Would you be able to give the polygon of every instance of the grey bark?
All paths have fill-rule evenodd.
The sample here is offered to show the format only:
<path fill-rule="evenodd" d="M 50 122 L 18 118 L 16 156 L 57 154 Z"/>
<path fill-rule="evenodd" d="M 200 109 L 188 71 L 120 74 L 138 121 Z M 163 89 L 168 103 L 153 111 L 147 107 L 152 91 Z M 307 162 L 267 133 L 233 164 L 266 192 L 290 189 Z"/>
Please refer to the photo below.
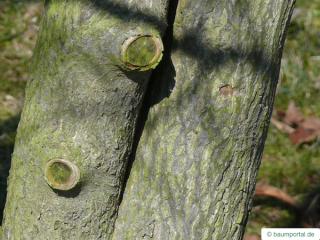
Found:
<path fill-rule="evenodd" d="M 133 72 L 123 68 L 120 55 L 123 42 L 127 39 L 138 34 L 149 34 L 160 37 L 166 29 L 166 18 L 167 0 L 96 1 L 52 0 L 46 2 L 46 11 L 44 16 L 34 57 L 32 78 L 27 86 L 25 103 L 17 134 L 10 175 L 6 207 L 4 216 L 3 239 L 17 240 L 74 239 L 110 239 L 117 213 L 126 165 L 131 151 L 137 117 L 151 72 Z M 44 174 L 45 165 L 53 158 L 69 160 L 79 168 L 82 180 L 73 191 L 55 191 L 48 186 Z"/>
<path fill-rule="evenodd" d="M 184 0 L 179 2 L 173 32 L 174 42 L 172 56 L 172 73 L 165 72 L 154 80 L 154 89 L 149 100 L 152 105 L 137 150 L 117 219 L 113 240 L 132 239 L 152 239 L 171 240 L 194 239 L 233 240 L 242 239 L 251 205 L 256 179 L 273 105 L 286 29 L 292 12 L 294 0 L 219 1 L 215 0 L 206 0 L 200 1 Z M 171 69 L 168 64 L 165 69 Z"/>

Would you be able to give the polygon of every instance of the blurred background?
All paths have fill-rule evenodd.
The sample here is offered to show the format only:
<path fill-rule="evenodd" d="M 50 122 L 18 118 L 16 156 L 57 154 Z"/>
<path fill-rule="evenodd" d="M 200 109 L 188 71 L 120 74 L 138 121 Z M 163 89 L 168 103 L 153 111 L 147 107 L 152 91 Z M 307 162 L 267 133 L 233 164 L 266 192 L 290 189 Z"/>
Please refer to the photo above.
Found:
<path fill-rule="evenodd" d="M 281 71 L 272 121 L 269 131 L 259 175 L 253 209 L 250 215 L 246 235 L 246 240 L 259 240 L 261 227 L 320 227 L 320 0 L 297 0 L 297 4 L 288 33 L 283 56 Z M 23 103 L 25 85 L 29 77 L 28 68 L 33 49 L 35 45 L 43 5 L 41 0 L 0 0 L 0 216 L 1 220 L 6 194 L 6 180 L 8 175 L 16 131 Z"/>

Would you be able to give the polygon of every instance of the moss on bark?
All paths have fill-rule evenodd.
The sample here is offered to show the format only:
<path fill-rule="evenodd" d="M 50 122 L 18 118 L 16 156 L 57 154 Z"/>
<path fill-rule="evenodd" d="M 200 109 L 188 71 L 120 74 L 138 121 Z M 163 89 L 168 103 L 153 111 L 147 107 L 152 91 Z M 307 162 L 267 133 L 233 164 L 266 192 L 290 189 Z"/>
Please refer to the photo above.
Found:
<path fill-rule="evenodd" d="M 144 70 L 144 64 L 154 68 L 159 59 L 153 62 L 152 46 L 146 51 L 131 51 L 123 62 L 121 46 L 133 36 L 153 36 L 159 40 L 166 29 L 167 0 L 117 0 L 109 1 L 69 0 L 48 0 L 33 63 L 33 78 L 27 85 L 25 105 L 18 130 L 10 175 L 7 201 L 4 220 L 4 239 L 112 239 L 116 240 L 137 239 L 241 239 L 246 221 L 271 113 L 278 75 L 285 31 L 292 9 L 294 0 L 222 1 L 213 0 L 201 1 L 179 0 L 174 27 L 172 56 L 154 75 L 153 84 L 148 101 L 156 104 L 151 107 L 126 188 L 118 219 L 116 220 L 128 160 L 132 150 L 134 132 L 151 71 L 131 71 L 126 64 L 127 60 L 136 66 L 135 70 Z M 44 169 L 50 159 L 70 159 L 81 170 L 81 181 L 75 190 L 64 192 L 54 191 L 45 182 Z"/>
<path fill-rule="evenodd" d="M 109 239 L 113 229 L 119 203 L 127 161 L 130 156 L 137 117 L 151 72 L 128 71 L 121 60 L 121 47 L 125 40 L 132 36 L 148 34 L 160 39 L 166 27 L 166 9 L 167 1 L 122 1 L 52 0 L 47 2 L 32 66 L 32 77 L 27 86 L 25 103 L 17 134 L 10 173 L 7 201 L 5 209 L 3 238 L 12 240 L 21 239 Z M 46 164 L 52 159 L 66 159 L 72 161 L 81 171 L 81 182 L 71 191 L 56 191 L 48 186 L 44 175 Z M 149 15 L 156 16 L 151 20 Z"/>
<path fill-rule="evenodd" d="M 185 239 L 222 239 L 233 240 L 242 238 L 249 211 L 257 173 L 269 123 L 280 66 L 280 62 L 286 27 L 292 11 L 294 1 L 281 0 L 235 1 L 200 1 L 184 0 L 179 2 L 176 13 L 173 36 L 174 40 L 172 59 L 173 83 L 169 83 L 168 73 L 164 70 L 163 75 L 156 77 L 153 91 L 150 95 L 150 103 L 160 98 L 161 102 L 151 107 L 133 164 L 120 208 L 113 240 L 134 239 L 180 240 Z M 164 69 L 170 69 L 170 60 Z M 224 89 L 228 85 L 228 92 Z"/>

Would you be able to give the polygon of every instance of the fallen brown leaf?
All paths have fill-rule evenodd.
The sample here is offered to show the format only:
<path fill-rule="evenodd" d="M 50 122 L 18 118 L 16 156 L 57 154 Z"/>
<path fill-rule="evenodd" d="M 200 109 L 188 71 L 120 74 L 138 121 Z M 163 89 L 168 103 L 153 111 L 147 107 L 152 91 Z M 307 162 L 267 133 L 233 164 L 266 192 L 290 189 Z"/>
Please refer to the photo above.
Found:
<path fill-rule="evenodd" d="M 296 130 L 289 125 L 276 119 L 277 118 L 272 117 L 271 119 L 271 123 L 279 130 L 282 132 L 290 134 L 294 132 Z"/>
<path fill-rule="evenodd" d="M 244 240 L 261 240 L 260 236 L 256 235 L 247 235 L 247 233 L 244 237 Z"/>
<path fill-rule="evenodd" d="M 312 129 L 308 129 L 301 127 L 299 127 L 292 133 L 288 136 L 293 144 L 298 145 L 305 143 L 309 143 L 315 140 L 316 140 L 319 135 L 320 132 Z"/>
<path fill-rule="evenodd" d="M 286 112 L 286 114 L 283 120 L 286 124 L 293 126 L 297 126 L 298 125 L 304 120 L 304 116 L 303 115 L 293 101 L 291 101 L 288 106 L 288 108 Z"/>
<path fill-rule="evenodd" d="M 276 110 L 274 114 L 271 119 L 271 123 L 279 130 L 288 134 L 290 139 L 293 144 L 298 145 L 312 142 L 317 139 L 320 135 L 320 119 L 314 116 L 308 117 L 304 117 L 300 110 L 292 100 L 288 106 L 287 110 L 285 113 L 282 111 Z"/>
<path fill-rule="evenodd" d="M 306 129 L 311 129 L 316 131 L 320 131 L 320 119 L 316 117 L 312 116 L 307 118 L 299 125 L 302 127 Z"/>
<path fill-rule="evenodd" d="M 271 197 L 287 204 L 294 207 L 297 207 L 297 204 L 295 199 L 288 194 L 282 190 L 278 188 L 266 184 L 262 184 L 258 183 L 256 186 L 255 192 L 255 196 Z"/>

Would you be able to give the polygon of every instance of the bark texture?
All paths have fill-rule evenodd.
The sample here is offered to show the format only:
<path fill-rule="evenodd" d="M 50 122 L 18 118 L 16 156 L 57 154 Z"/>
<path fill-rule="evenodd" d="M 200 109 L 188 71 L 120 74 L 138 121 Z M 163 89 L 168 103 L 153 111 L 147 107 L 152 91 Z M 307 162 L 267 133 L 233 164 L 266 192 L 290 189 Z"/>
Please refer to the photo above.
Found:
<path fill-rule="evenodd" d="M 173 34 L 174 41 L 172 56 L 172 66 L 169 61 L 161 76 L 153 80 L 153 90 L 148 101 L 153 105 L 150 110 L 127 184 L 117 220 L 113 240 L 134 239 L 155 239 L 160 240 L 191 239 L 234 240 L 242 238 L 250 207 L 256 179 L 273 105 L 286 29 L 293 9 L 294 0 L 239 0 L 231 1 L 209 0 L 181 0 L 178 4 Z"/>
<path fill-rule="evenodd" d="M 121 46 L 126 39 L 141 34 L 151 35 L 160 39 L 166 28 L 166 18 L 167 0 L 119 0 L 108 1 L 52 0 L 46 2 L 46 9 L 33 62 L 33 77 L 27 87 L 25 104 L 18 130 L 10 174 L 7 201 L 5 210 L 3 239 L 17 240 L 74 239 L 79 240 L 110 239 L 117 213 L 126 165 L 131 151 L 137 117 L 151 71 L 143 72 L 131 71 L 125 67 L 121 61 Z M 44 168 L 49 161 L 56 158 L 68 160 L 78 167 L 81 175 L 80 184 L 71 191 L 53 191 L 45 181 Z M 137 54 L 141 53 L 139 61 L 144 63 L 143 55 L 145 50 L 142 45 Z M 61 180 L 66 177 L 61 170 Z M 131 50 L 130 57 L 137 52 Z"/>

